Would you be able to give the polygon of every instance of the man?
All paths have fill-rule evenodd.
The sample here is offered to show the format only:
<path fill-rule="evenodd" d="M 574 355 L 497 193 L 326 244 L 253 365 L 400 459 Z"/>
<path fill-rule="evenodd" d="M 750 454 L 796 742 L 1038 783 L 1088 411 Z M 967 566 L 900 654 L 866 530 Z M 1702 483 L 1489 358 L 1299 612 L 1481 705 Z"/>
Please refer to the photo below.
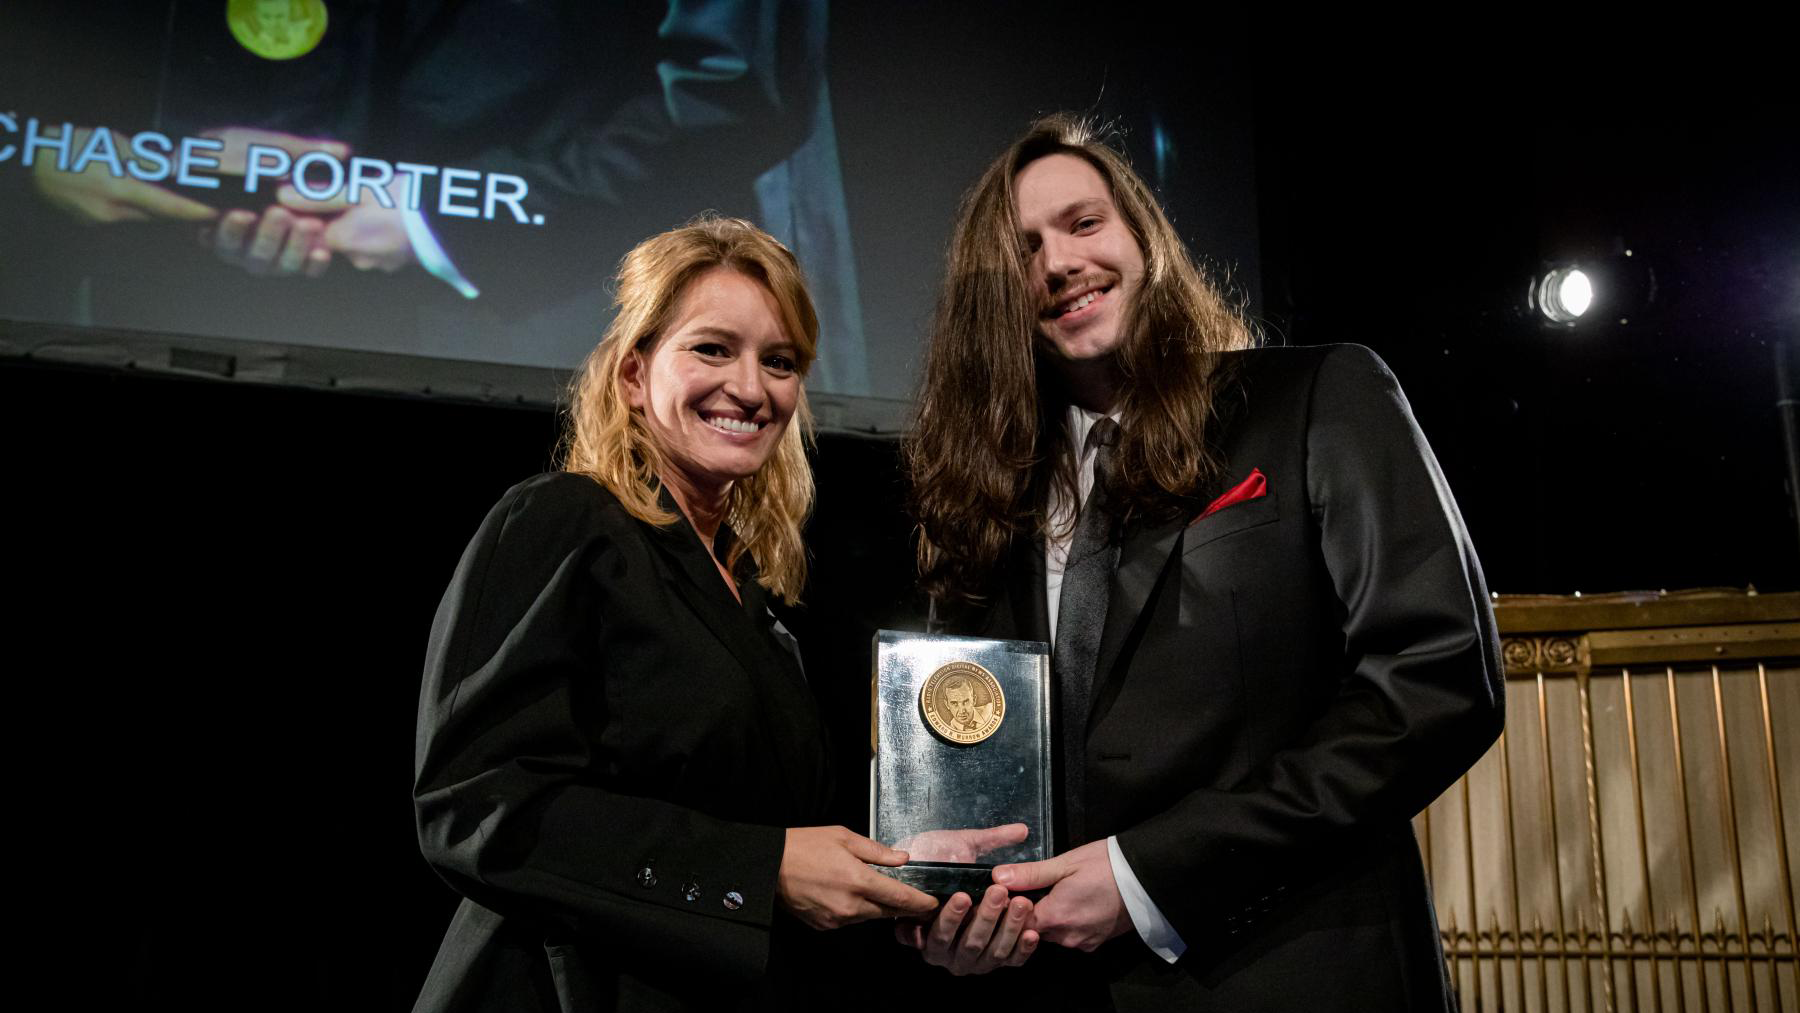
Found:
<path fill-rule="evenodd" d="M 962 733 L 972 733 L 978 730 L 987 716 L 976 706 L 974 684 L 969 678 L 957 676 L 945 681 L 943 692 L 945 707 L 949 714 L 951 726 L 955 731 Z"/>
<path fill-rule="evenodd" d="M 959 974 L 1023 962 L 1039 939 L 1050 944 L 1010 986 L 1063 1009 L 1444 1009 L 1452 1002 L 1411 818 L 1474 762 L 1498 734 L 1504 713 L 1497 638 L 1481 572 L 1449 491 L 1393 377 L 1374 354 L 1357 346 L 1255 349 L 1242 318 L 1206 283 L 1145 184 L 1078 119 L 1042 120 L 989 167 L 962 205 L 925 371 L 918 424 L 908 444 L 923 585 L 965 632 L 1053 643 L 1059 855 L 1044 862 L 1000 866 L 981 905 L 959 894 L 930 926 L 900 928 L 900 937 Z M 1048 890 L 1033 907 L 1006 891 Z"/>

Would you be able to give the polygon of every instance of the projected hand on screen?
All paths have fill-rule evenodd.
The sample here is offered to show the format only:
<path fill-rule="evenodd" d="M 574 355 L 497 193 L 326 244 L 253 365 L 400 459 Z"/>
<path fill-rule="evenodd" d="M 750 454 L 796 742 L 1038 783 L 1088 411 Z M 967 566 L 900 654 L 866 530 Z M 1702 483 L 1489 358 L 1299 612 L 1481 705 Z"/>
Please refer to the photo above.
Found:
<path fill-rule="evenodd" d="M 79 173 L 60 170 L 54 158 L 40 158 L 31 166 L 34 187 L 48 202 L 84 223 L 97 225 L 161 219 L 203 223 L 216 217 L 216 212 L 205 204 L 189 199 L 161 186 L 123 175 L 114 177 L 105 159 L 91 160 Z M 95 130 L 91 128 L 79 128 L 74 133 L 71 148 L 76 151 L 87 151 Z M 116 131 L 110 131 L 114 151 L 126 150 L 125 137 Z"/>
<path fill-rule="evenodd" d="M 329 268 L 332 252 L 327 243 L 328 215 L 310 209 L 283 206 L 273 185 L 265 182 L 262 192 L 245 196 L 262 198 L 266 205 L 259 210 L 234 210 L 226 213 L 214 227 L 202 228 L 199 240 L 223 261 L 257 275 L 319 277 Z M 220 175 L 245 177 L 251 146 L 281 149 L 292 160 L 313 152 L 325 152 L 340 160 L 348 155 L 349 147 L 342 142 L 324 138 L 310 138 L 258 128 L 235 126 L 207 130 L 202 135 L 222 142 L 224 146 L 218 155 Z"/>
<path fill-rule="evenodd" d="M 273 130 L 242 126 L 225 126 L 201 131 L 201 136 L 221 142 L 224 147 L 215 155 L 219 162 L 218 174 L 244 177 L 246 173 L 250 147 L 257 146 L 282 149 L 292 160 L 314 152 L 323 152 L 341 161 L 349 155 L 349 144 L 329 138 L 310 138 Z"/>
<path fill-rule="evenodd" d="M 297 214 L 278 205 L 259 212 L 235 210 L 224 215 L 215 227 L 202 228 L 199 240 L 225 262 L 241 268 L 252 274 L 286 276 L 301 274 L 311 278 L 321 276 L 329 266 L 331 253 L 323 241 L 326 225 L 317 217 Z"/>
<path fill-rule="evenodd" d="M 203 230 L 202 238 L 222 260 L 256 274 L 319 276 L 325 272 L 334 254 L 345 256 L 358 270 L 396 271 L 412 261 L 413 255 L 398 202 L 404 196 L 398 180 L 387 189 L 396 207 L 385 207 L 365 190 L 362 200 L 354 206 L 341 197 L 319 202 L 302 196 L 291 182 L 283 182 L 273 193 L 273 201 L 260 212 L 234 211 L 227 214 L 217 229 Z M 222 173 L 244 176 L 251 146 L 279 148 L 295 161 L 311 152 L 324 152 L 341 161 L 349 156 L 350 146 L 335 140 L 303 137 L 265 129 L 233 126 L 206 131 L 206 135 L 225 143 L 220 159 Z"/>
<path fill-rule="evenodd" d="M 344 256 L 359 270 L 396 271 L 412 262 L 414 254 L 400 208 L 405 197 L 404 183 L 396 182 L 387 188 L 396 206 L 389 209 L 367 194 L 357 205 L 350 205 L 341 198 L 321 202 L 307 199 L 290 185 L 283 185 L 277 198 L 282 207 L 328 219 L 323 238 L 324 245 L 332 253 Z"/>

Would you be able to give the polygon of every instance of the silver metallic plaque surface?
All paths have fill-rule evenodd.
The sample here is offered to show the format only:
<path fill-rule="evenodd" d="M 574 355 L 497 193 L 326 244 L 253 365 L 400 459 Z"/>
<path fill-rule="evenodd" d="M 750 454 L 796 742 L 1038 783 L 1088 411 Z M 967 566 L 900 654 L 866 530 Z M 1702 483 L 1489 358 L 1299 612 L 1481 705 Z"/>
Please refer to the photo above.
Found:
<path fill-rule="evenodd" d="M 1044 643 L 882 631 L 875 636 L 872 732 L 871 837 L 910 853 L 907 867 L 879 870 L 936 895 L 985 888 L 992 865 L 1045 859 L 1053 855 L 1049 647 Z M 955 831 L 982 830 L 1016 823 L 1027 826 L 1025 840 L 977 855 L 969 850 L 970 836 Z"/>

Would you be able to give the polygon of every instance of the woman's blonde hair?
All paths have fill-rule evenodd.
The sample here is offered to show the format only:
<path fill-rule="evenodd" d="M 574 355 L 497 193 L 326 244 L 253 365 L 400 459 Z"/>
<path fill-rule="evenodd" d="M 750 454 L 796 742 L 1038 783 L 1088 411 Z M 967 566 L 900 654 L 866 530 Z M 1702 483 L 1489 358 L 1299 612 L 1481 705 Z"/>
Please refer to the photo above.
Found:
<path fill-rule="evenodd" d="M 802 379 L 816 356 L 818 321 L 797 260 L 783 244 L 745 220 L 708 215 L 643 241 L 623 258 L 616 280 L 615 318 L 572 382 L 560 455 L 561 470 L 588 475 L 606 487 L 634 517 L 656 526 L 674 523 L 679 515 L 662 508 L 659 496 L 664 459 L 641 415 L 627 404 L 620 384 L 623 365 L 634 351 L 647 351 L 662 334 L 688 285 L 706 271 L 723 266 L 761 283 L 775 299 Z M 796 602 L 805 580 L 806 561 L 801 529 L 813 503 L 814 485 L 805 451 L 812 438 L 812 421 L 803 385 L 792 420 L 770 459 L 752 476 L 735 482 L 728 495 L 726 519 L 738 536 L 725 562 L 733 570 L 745 551 L 757 562 L 760 583 L 785 601 Z"/>

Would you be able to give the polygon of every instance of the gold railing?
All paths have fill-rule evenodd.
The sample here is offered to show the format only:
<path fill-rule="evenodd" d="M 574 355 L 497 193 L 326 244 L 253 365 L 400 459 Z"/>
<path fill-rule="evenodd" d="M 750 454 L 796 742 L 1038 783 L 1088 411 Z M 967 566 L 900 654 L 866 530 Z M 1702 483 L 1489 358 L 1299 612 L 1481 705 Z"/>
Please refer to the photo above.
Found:
<path fill-rule="evenodd" d="M 1507 726 L 1500 740 L 1467 775 L 1416 818 L 1452 979 L 1465 1013 L 1508 1010 L 1560 1013 L 1595 1010 L 1800 1011 L 1800 964 L 1796 957 L 1795 847 L 1800 844 L 1800 601 L 1800 594 L 1690 592 L 1579 598 L 1504 596 L 1496 600 L 1507 672 Z"/>

